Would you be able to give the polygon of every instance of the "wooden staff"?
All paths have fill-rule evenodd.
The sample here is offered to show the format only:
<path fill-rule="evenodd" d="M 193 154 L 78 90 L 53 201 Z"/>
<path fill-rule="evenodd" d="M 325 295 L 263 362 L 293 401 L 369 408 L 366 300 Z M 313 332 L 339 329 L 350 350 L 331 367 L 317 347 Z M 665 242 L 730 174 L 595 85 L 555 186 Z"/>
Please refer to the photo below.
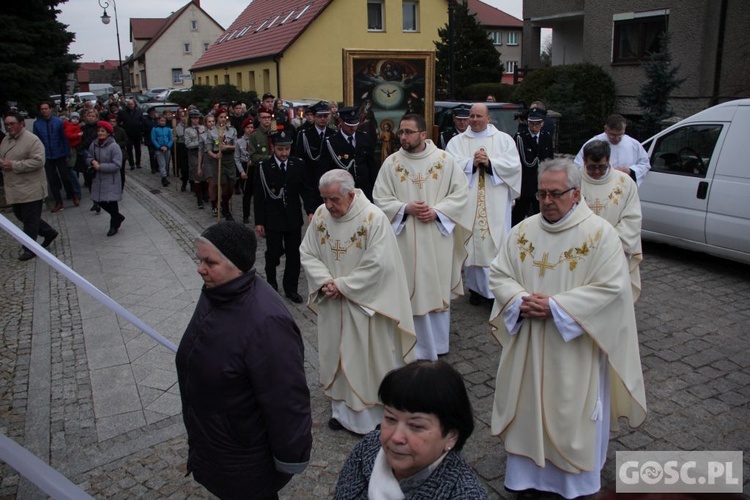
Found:
<path fill-rule="evenodd" d="M 217 201 L 219 208 L 217 211 L 217 222 L 221 222 L 221 207 L 222 203 L 221 194 L 221 187 L 222 179 L 221 170 L 222 166 L 221 164 L 223 155 L 222 150 L 224 131 L 225 127 L 220 125 L 219 130 L 219 155 L 217 163 Z"/>
<path fill-rule="evenodd" d="M 173 139 L 172 155 L 173 173 L 173 177 L 176 178 L 178 177 L 177 152 L 177 139 L 176 130 L 177 130 L 176 126 L 177 120 L 175 116 L 172 123 L 174 125 L 172 129 Z M 176 183 L 175 188 L 176 190 Z"/>

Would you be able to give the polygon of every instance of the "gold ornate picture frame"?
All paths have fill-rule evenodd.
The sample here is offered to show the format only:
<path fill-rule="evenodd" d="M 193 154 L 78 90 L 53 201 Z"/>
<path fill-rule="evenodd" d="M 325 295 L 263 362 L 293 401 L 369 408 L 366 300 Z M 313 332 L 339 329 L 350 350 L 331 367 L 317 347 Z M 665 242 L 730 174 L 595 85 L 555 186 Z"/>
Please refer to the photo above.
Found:
<path fill-rule="evenodd" d="M 397 147 L 398 143 L 395 132 L 401 117 L 409 111 L 424 115 L 429 131 L 431 131 L 434 118 L 435 51 L 393 50 L 355 50 L 343 49 L 344 83 L 344 99 L 346 106 L 360 106 L 360 129 L 377 138 L 380 156 L 383 160 Z"/>

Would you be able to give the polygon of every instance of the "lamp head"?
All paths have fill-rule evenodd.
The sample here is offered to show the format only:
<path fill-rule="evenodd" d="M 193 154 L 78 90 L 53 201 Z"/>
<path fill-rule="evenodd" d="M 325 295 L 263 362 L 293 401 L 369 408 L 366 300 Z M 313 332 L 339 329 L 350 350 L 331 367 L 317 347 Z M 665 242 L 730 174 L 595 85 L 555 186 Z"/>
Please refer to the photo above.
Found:
<path fill-rule="evenodd" d="M 111 19 L 111 18 L 107 13 L 107 12 L 105 8 L 102 17 L 101 15 L 101 20 L 103 24 L 107 25 L 110 23 Z"/>

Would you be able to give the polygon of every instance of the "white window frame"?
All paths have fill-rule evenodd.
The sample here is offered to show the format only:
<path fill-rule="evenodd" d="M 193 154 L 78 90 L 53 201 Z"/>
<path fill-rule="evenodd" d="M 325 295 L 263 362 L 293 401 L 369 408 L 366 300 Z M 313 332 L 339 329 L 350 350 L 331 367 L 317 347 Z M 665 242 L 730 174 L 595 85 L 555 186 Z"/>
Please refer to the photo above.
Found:
<path fill-rule="evenodd" d="M 367 25 L 368 31 L 373 32 L 385 32 L 385 4 L 384 0 L 367 0 Z M 371 6 L 378 6 L 380 13 L 380 26 L 377 28 L 375 23 L 371 21 L 370 16 L 370 10 Z"/>
<path fill-rule="evenodd" d="M 198 21 L 196 20 L 192 20 L 191 19 L 190 24 L 191 31 L 198 31 Z"/>
<path fill-rule="evenodd" d="M 513 74 L 515 70 L 518 65 L 518 61 L 513 60 L 511 61 L 506 61 L 505 64 L 505 73 L 508 74 Z"/>
<path fill-rule="evenodd" d="M 182 73 L 182 68 L 173 68 L 171 69 L 172 75 L 172 84 L 175 85 L 181 85 L 183 84 L 183 80 L 180 76 Z"/>
<path fill-rule="evenodd" d="M 419 24 L 419 0 L 402 0 L 402 31 L 410 33 L 419 32 L 420 25 Z M 411 27 L 407 27 L 407 13 L 413 16 L 413 24 Z"/>
<path fill-rule="evenodd" d="M 210 42 L 203 42 L 203 49 L 204 53 L 208 51 L 210 47 Z"/>
<path fill-rule="evenodd" d="M 503 45 L 502 39 L 503 35 L 503 31 L 494 31 L 494 30 L 489 32 L 489 37 L 493 44 L 494 45 Z"/>
<path fill-rule="evenodd" d="M 507 34 L 507 45 L 511 46 L 515 46 L 519 45 L 519 32 L 515 31 L 509 31 Z"/>
<path fill-rule="evenodd" d="M 190 42 L 183 42 L 183 53 L 186 54 L 190 54 L 191 52 L 191 46 Z"/>

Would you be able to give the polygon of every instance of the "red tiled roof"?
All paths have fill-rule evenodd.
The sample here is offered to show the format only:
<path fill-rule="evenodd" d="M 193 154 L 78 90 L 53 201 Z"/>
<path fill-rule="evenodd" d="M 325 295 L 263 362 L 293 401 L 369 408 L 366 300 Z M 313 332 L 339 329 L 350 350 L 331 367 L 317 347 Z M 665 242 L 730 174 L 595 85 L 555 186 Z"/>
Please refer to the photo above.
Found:
<path fill-rule="evenodd" d="M 253 0 L 232 24 L 196 62 L 190 70 L 194 70 L 222 65 L 231 62 L 242 61 L 271 56 L 282 53 L 290 46 L 333 0 Z"/>
<path fill-rule="evenodd" d="M 216 21 L 201 8 L 199 2 L 194 2 L 194 0 L 190 0 L 189 2 L 177 11 L 173 12 L 168 18 L 162 20 L 162 25 L 150 38 L 150 39 L 137 53 L 132 55 L 130 59 L 136 60 L 143 55 L 159 38 L 184 12 L 189 6 L 194 5 L 199 9 L 212 21 L 220 28 L 223 28 Z M 144 21 L 149 19 L 140 19 Z"/>
<path fill-rule="evenodd" d="M 475 14 L 480 25 L 485 26 L 512 27 L 523 28 L 523 21 L 501 10 L 477 0 L 467 0 L 469 11 Z"/>
<path fill-rule="evenodd" d="M 79 62 L 79 69 L 88 70 L 102 70 L 117 69 L 119 66 L 119 62 L 116 60 L 106 60 L 101 62 Z"/>
<path fill-rule="evenodd" d="M 152 39 L 166 23 L 169 18 L 130 18 L 130 40 L 132 41 L 136 39 Z"/>

